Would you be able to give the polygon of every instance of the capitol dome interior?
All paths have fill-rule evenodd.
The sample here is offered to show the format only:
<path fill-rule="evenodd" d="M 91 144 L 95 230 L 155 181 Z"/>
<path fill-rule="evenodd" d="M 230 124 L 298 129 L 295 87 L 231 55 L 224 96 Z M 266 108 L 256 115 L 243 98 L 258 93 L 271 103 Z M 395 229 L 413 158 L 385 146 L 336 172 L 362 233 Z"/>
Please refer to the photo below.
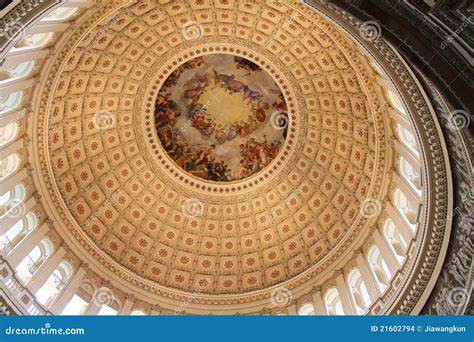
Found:
<path fill-rule="evenodd" d="M 459 35 L 444 42 L 435 58 L 425 58 L 423 49 L 417 53 L 397 35 L 400 25 L 383 24 L 391 2 L 381 0 L 372 14 L 346 0 L 178 0 L 18 0 L 0 10 L 0 313 L 7 315 L 465 315 L 472 311 L 474 239 L 473 235 L 472 100 L 473 69 L 468 67 L 469 38 Z M 432 1 L 407 1 L 391 15 L 403 15 L 406 5 L 420 16 L 430 14 L 434 25 L 441 25 L 441 15 L 428 5 Z M 447 64 L 461 70 L 450 79 L 436 70 Z M 472 13 L 473 8 L 461 8 L 456 13 Z M 413 35 L 422 41 L 426 30 Z"/>

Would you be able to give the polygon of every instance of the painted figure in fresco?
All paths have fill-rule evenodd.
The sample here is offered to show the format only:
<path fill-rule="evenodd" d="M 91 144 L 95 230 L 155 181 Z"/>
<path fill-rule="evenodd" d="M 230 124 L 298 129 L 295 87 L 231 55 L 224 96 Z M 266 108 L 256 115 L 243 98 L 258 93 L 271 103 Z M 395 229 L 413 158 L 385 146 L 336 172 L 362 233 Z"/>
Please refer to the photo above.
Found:
<path fill-rule="evenodd" d="M 237 64 L 237 68 L 243 69 L 248 71 L 251 72 L 262 71 L 262 69 L 256 64 L 246 59 L 241 57 L 236 56 L 235 55 L 234 60 Z"/>
<path fill-rule="evenodd" d="M 275 159 L 282 146 L 282 138 L 286 137 L 286 127 L 284 132 L 279 131 L 269 132 L 271 136 L 270 141 L 259 130 L 264 127 L 268 133 L 270 114 L 276 110 L 286 111 L 286 104 L 283 95 L 274 81 L 269 79 L 263 83 L 250 75 L 263 71 L 258 65 L 244 58 L 232 56 L 230 61 L 235 65 L 228 72 L 216 70 L 208 65 L 206 57 L 199 57 L 185 63 L 172 72 L 164 83 L 157 98 L 154 113 L 156 130 L 163 148 L 178 166 L 194 176 L 217 182 L 226 182 L 247 177 L 259 172 Z M 200 101 L 203 94 L 211 88 L 219 87 L 229 94 L 239 94 L 248 108 L 248 113 L 235 121 L 222 122 L 226 112 L 225 102 L 219 116 L 209 111 L 208 104 Z M 221 151 L 231 151 L 217 160 L 216 155 L 217 145 Z M 237 76 L 236 69 L 244 70 L 248 74 Z M 230 62 L 224 59 L 219 70 Z M 265 86 L 265 96 L 258 90 Z M 234 140 L 239 140 L 236 144 L 228 144 Z M 215 121 L 218 116 L 220 121 Z"/>
<path fill-rule="evenodd" d="M 216 72 L 213 68 L 214 76 L 215 87 L 216 86 L 224 87 L 226 90 L 228 87 L 228 83 L 233 80 L 235 79 L 235 75 L 230 75 L 220 74 Z"/>

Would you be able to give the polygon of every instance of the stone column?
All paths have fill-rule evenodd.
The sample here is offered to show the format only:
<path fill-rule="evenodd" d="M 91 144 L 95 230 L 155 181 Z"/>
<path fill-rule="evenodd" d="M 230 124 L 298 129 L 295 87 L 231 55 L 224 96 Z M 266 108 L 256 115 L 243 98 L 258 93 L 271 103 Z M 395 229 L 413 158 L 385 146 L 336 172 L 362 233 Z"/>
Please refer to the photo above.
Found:
<path fill-rule="evenodd" d="M 98 315 L 99 311 L 100 312 L 102 305 L 101 305 L 94 300 L 94 297 L 92 297 L 90 302 L 83 314 L 84 315 L 88 315 L 93 316 Z"/>
<path fill-rule="evenodd" d="M 336 270 L 336 285 L 343 309 L 345 315 L 355 315 L 356 311 L 347 285 L 342 270 L 338 270 L 337 272 Z"/>
<path fill-rule="evenodd" d="M 327 310 L 322 298 L 321 289 L 320 287 L 313 287 L 312 292 L 313 303 L 315 315 L 328 315 Z"/>
<path fill-rule="evenodd" d="M 396 229 L 400 234 L 403 238 L 407 244 L 407 248 L 414 236 L 414 232 L 407 221 L 402 217 L 401 213 L 392 206 L 391 203 L 387 203 L 385 209 L 387 213 L 389 218 L 394 222 Z"/>
<path fill-rule="evenodd" d="M 79 288 L 86 274 L 88 269 L 88 265 L 86 264 L 80 267 L 74 275 L 67 283 L 50 307 L 50 311 L 54 314 L 57 315 L 61 314 L 71 300 L 74 296 Z"/>
<path fill-rule="evenodd" d="M 126 296 L 123 304 L 118 312 L 118 315 L 124 316 L 129 315 L 131 314 L 132 308 L 135 301 L 135 297 L 131 294 Z"/>
<path fill-rule="evenodd" d="M 42 240 L 49 230 L 49 227 L 47 223 L 43 223 L 40 227 L 29 232 L 13 249 L 8 255 L 7 258 L 12 268 L 15 269 L 38 243 Z"/>
<path fill-rule="evenodd" d="M 287 314 L 293 316 L 298 315 L 297 308 L 297 306 L 296 301 L 293 300 L 287 307 Z"/>
<path fill-rule="evenodd" d="M 66 253 L 66 249 L 61 245 L 56 252 L 52 255 L 47 258 L 39 267 L 28 282 L 26 287 L 34 294 L 41 288 L 51 275 L 58 266 L 62 259 Z"/>
<path fill-rule="evenodd" d="M 400 265 L 398 260 L 395 254 L 392 249 L 388 245 L 388 244 L 384 238 L 383 238 L 378 229 L 375 229 L 373 235 L 374 240 L 376 244 L 379 249 L 382 256 L 385 261 L 390 272 L 392 276 L 397 272 Z"/>
<path fill-rule="evenodd" d="M 399 176 L 398 174 L 394 173 L 393 176 L 393 182 L 398 185 L 399 188 L 404 194 L 408 199 L 411 204 L 416 208 L 421 202 L 421 195 L 416 191 L 412 185 L 408 183 L 405 179 Z"/>
<path fill-rule="evenodd" d="M 364 283 L 368 292 L 371 303 L 375 302 L 379 297 L 381 293 L 374 275 L 369 268 L 367 261 L 364 256 L 361 249 L 359 249 L 356 254 L 356 260 L 357 266 L 361 274 Z"/>

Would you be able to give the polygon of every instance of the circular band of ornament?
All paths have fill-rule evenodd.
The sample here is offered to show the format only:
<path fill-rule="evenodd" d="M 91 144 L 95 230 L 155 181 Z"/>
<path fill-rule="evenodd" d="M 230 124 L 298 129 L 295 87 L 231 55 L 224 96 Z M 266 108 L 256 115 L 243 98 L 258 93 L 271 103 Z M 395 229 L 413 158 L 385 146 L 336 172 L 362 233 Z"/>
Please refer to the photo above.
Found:
<path fill-rule="evenodd" d="M 155 75 L 145 93 L 147 97 L 141 109 L 142 115 L 138 116 L 139 124 L 144 134 L 145 141 L 149 151 L 156 161 L 155 165 L 160 173 L 169 175 L 174 181 L 178 181 L 184 186 L 194 188 L 195 190 L 227 195 L 252 190 L 262 182 L 266 182 L 278 173 L 288 162 L 289 158 L 295 149 L 301 120 L 295 93 L 290 85 L 289 81 L 277 67 L 265 57 L 249 48 L 233 44 L 219 43 L 206 43 L 183 51 L 164 64 Z M 271 163 L 261 171 L 242 180 L 222 183 L 211 182 L 187 173 L 171 159 L 167 152 L 163 148 L 155 128 L 154 112 L 156 99 L 165 82 L 176 68 L 196 58 L 213 54 L 230 54 L 251 61 L 260 67 L 271 76 L 282 92 L 286 106 L 285 114 L 288 118 L 286 139 L 279 153 Z"/>

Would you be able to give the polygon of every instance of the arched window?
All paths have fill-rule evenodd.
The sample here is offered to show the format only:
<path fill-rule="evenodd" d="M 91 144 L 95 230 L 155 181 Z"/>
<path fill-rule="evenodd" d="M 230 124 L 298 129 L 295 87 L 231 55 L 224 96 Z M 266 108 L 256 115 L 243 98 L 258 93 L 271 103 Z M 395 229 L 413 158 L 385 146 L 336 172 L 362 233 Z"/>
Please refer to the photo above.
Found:
<path fill-rule="evenodd" d="M 2 194 L 0 197 L 0 217 L 4 216 L 10 210 L 18 205 L 23 202 L 26 194 L 26 190 L 23 184 L 18 184 L 11 190 Z M 1 191 L 1 186 L 0 189 Z"/>
<path fill-rule="evenodd" d="M 0 95 L 0 115 L 5 115 L 10 112 L 17 109 L 20 105 L 21 104 L 23 99 L 23 95 L 24 95 L 22 91 L 19 91 L 8 94 L 7 96 Z"/>
<path fill-rule="evenodd" d="M 144 311 L 137 309 L 135 311 L 134 309 L 131 313 L 131 315 L 138 316 L 144 316 L 146 315 Z"/>
<path fill-rule="evenodd" d="M 387 219 L 384 226 L 383 233 L 384 231 L 384 236 L 386 240 L 397 257 L 400 263 L 404 260 L 407 248 L 407 244 L 398 230 L 395 224 L 391 219 Z"/>
<path fill-rule="evenodd" d="M 408 130 L 403 126 L 401 124 L 397 124 L 397 133 L 398 137 L 402 143 L 406 146 L 418 156 L 419 155 L 418 150 L 417 143 L 415 137 L 412 132 Z"/>
<path fill-rule="evenodd" d="M 12 122 L 3 127 L 0 127 L 0 148 L 5 146 L 14 140 L 17 136 L 19 129 L 18 130 L 18 125 L 16 122 Z"/>
<path fill-rule="evenodd" d="M 6 84 L 15 80 L 26 78 L 34 69 L 35 61 L 27 61 L 19 64 L 13 67 L 4 69 L 0 67 L 0 86 Z"/>
<path fill-rule="evenodd" d="M 332 288 L 330 289 L 329 289 L 324 297 L 324 300 L 328 314 L 331 315 L 344 315 L 344 311 L 342 305 L 342 303 L 340 299 L 339 294 L 336 288 Z"/>
<path fill-rule="evenodd" d="M 72 266 L 66 261 L 62 261 L 50 276 L 42 287 L 38 291 L 36 294 L 36 297 L 39 303 L 43 304 L 45 307 L 49 306 L 56 297 L 64 287 L 71 276 L 73 272 Z"/>
<path fill-rule="evenodd" d="M 37 226 L 37 216 L 33 213 L 29 212 L 22 218 L 17 221 L 4 235 L 0 237 L 0 244 L 3 248 L 4 253 L 8 254 L 12 248 L 14 248 L 22 239 L 22 238 Z"/>
<path fill-rule="evenodd" d="M 396 109 L 401 113 L 406 116 L 406 112 L 404 107 L 398 96 L 391 90 L 387 90 L 388 100 L 392 106 Z"/>
<path fill-rule="evenodd" d="M 411 226 L 412 230 L 414 230 L 414 225 L 416 225 L 417 213 L 417 209 L 414 204 L 410 202 L 406 196 L 400 189 L 396 189 L 394 197 L 395 201 L 395 205 L 398 210 Z"/>
<path fill-rule="evenodd" d="M 362 279 L 361 273 L 357 268 L 351 271 L 348 277 L 348 283 L 349 287 L 352 297 L 354 303 L 357 309 L 357 314 L 361 315 L 365 313 L 371 302 L 367 290 L 366 286 Z"/>
<path fill-rule="evenodd" d="M 18 236 L 20 236 L 23 232 L 25 227 L 24 222 L 21 218 L 20 220 L 15 223 L 4 235 L 0 237 L 0 245 L 4 253 L 7 254 L 13 249 Z"/>
<path fill-rule="evenodd" d="M 52 11 L 45 16 L 39 21 L 43 22 L 51 22 L 64 21 L 76 14 L 78 10 L 78 8 L 72 7 L 61 7 L 57 9 Z"/>
<path fill-rule="evenodd" d="M 12 52 L 34 50 L 32 49 L 40 48 L 45 46 L 51 41 L 54 36 L 54 32 L 49 32 L 47 33 L 40 33 L 31 35 L 27 35 L 18 41 L 15 45 L 10 51 Z"/>
<path fill-rule="evenodd" d="M 368 252 L 368 259 L 370 267 L 376 278 L 379 289 L 383 292 L 387 288 L 391 275 L 390 271 L 377 246 L 372 246 Z"/>
<path fill-rule="evenodd" d="M 401 175 L 411 184 L 415 187 L 415 189 L 419 191 L 421 186 L 419 170 L 416 170 L 404 157 L 400 157 L 400 159 L 399 166 Z"/>
<path fill-rule="evenodd" d="M 16 269 L 18 276 L 25 282 L 31 278 L 41 264 L 45 261 L 48 256 L 52 254 L 54 248 L 52 242 L 48 238 L 44 238 L 39 244 L 34 247 L 28 255 L 28 256 L 23 259 Z"/>
<path fill-rule="evenodd" d="M 314 305 L 310 303 L 307 303 L 303 305 L 302 306 L 299 310 L 299 315 L 313 315 L 315 314 Z"/>
<path fill-rule="evenodd" d="M 71 300 L 66 306 L 64 310 L 61 313 L 61 315 L 83 315 L 92 299 L 94 292 L 94 290 L 91 284 L 87 282 L 83 282 L 80 286 L 76 293 Z"/>
<path fill-rule="evenodd" d="M 15 172 L 18 168 L 20 164 L 20 157 L 15 153 L 2 160 L 0 160 L 0 181 L 4 180 L 6 178 Z"/>

